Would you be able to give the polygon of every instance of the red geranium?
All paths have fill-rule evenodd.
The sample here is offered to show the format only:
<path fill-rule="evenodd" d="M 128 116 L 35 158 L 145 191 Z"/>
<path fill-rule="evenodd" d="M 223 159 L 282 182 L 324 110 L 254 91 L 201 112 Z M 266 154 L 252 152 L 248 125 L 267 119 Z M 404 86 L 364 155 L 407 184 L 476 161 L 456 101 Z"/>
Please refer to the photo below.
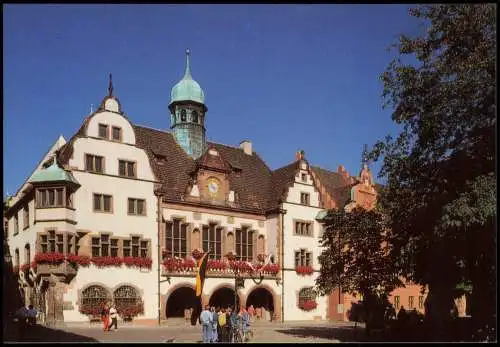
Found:
<path fill-rule="evenodd" d="M 233 271 L 244 272 L 252 273 L 253 271 L 251 267 L 247 262 L 241 261 L 230 261 L 229 264 L 230 267 Z"/>
<path fill-rule="evenodd" d="M 123 304 L 117 305 L 117 312 L 121 317 L 125 318 L 134 317 L 140 314 L 144 314 L 144 307 L 142 302 L 137 302 L 139 303 L 131 304 Z"/>
<path fill-rule="evenodd" d="M 135 257 L 133 258 L 134 264 L 135 266 L 140 267 L 147 268 L 151 268 L 152 264 L 152 259 L 150 258 L 139 257 Z"/>
<path fill-rule="evenodd" d="M 297 266 L 296 269 L 296 273 L 300 275 L 309 275 L 313 273 L 313 268 L 310 266 Z"/>
<path fill-rule="evenodd" d="M 79 312 L 85 315 L 100 316 L 101 312 L 104 302 L 102 303 L 98 303 L 95 305 L 83 304 L 85 305 L 80 305 L 79 310 Z"/>
<path fill-rule="evenodd" d="M 277 274 L 279 272 L 280 268 L 279 264 L 268 264 L 261 270 L 266 273 Z"/>
<path fill-rule="evenodd" d="M 37 265 L 36 261 L 32 261 L 31 264 L 31 268 L 35 270 L 36 270 L 37 266 Z"/>
<path fill-rule="evenodd" d="M 123 264 L 123 259 L 119 257 L 113 257 L 107 256 L 105 257 L 94 257 L 90 260 L 94 265 L 98 267 L 113 266 L 119 267 Z"/>
<path fill-rule="evenodd" d="M 25 272 L 29 271 L 30 267 L 30 264 L 28 263 L 24 264 L 21 267 L 21 271 Z"/>
<path fill-rule="evenodd" d="M 91 262 L 91 260 L 89 257 L 85 256 L 81 256 L 73 254 L 71 254 L 66 257 L 66 258 L 69 263 L 74 266 L 79 266 L 77 265 L 84 266 L 89 266 Z"/>
<path fill-rule="evenodd" d="M 133 260 L 136 258 L 129 256 L 123 258 L 123 262 L 126 266 L 130 267 L 135 265 L 135 261 Z"/>
<path fill-rule="evenodd" d="M 64 254 L 57 252 L 52 252 L 50 253 L 39 253 L 35 255 L 35 259 L 34 259 L 36 263 L 41 263 L 58 264 L 64 261 L 66 259 L 65 258 Z"/>
<path fill-rule="evenodd" d="M 170 272 L 189 271 L 193 271 L 196 265 L 194 261 L 190 259 L 172 258 L 168 258 L 163 261 L 163 264 L 166 271 Z"/>
<path fill-rule="evenodd" d="M 301 300 L 303 301 L 299 301 L 299 307 L 301 310 L 308 311 L 315 309 L 317 306 L 317 304 L 315 300 Z"/>
<path fill-rule="evenodd" d="M 208 260 L 207 265 L 207 269 L 210 270 L 223 270 L 227 269 L 228 265 L 227 263 L 222 260 Z"/>

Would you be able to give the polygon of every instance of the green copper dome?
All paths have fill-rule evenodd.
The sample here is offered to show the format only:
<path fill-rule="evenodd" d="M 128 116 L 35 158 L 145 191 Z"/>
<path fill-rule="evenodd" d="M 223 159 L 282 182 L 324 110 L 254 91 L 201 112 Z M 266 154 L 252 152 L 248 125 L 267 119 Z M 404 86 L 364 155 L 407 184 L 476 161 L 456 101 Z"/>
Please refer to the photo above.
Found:
<path fill-rule="evenodd" d="M 190 53 L 188 49 L 186 52 L 186 68 L 184 77 L 172 88 L 171 93 L 171 103 L 179 101 L 192 101 L 204 104 L 204 100 L 205 96 L 203 91 L 199 84 L 192 78 L 190 70 L 190 66 L 189 57 Z"/>
<path fill-rule="evenodd" d="M 29 182 L 31 183 L 54 182 L 70 182 L 77 185 L 80 185 L 73 176 L 72 174 L 60 168 L 57 164 L 54 158 L 52 165 L 45 169 L 38 171 L 32 178 Z"/>

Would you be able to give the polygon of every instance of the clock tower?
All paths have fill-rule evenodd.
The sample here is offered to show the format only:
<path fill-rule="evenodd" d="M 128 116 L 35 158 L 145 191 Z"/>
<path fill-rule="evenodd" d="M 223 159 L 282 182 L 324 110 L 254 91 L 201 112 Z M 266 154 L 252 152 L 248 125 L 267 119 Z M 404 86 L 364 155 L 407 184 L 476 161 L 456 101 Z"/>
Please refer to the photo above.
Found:
<path fill-rule="evenodd" d="M 186 153 L 194 159 L 198 158 L 202 155 L 206 148 L 205 119 L 207 108 L 204 103 L 205 96 L 201 87 L 192 77 L 190 69 L 190 51 L 186 50 L 186 67 L 184 77 L 172 88 L 169 108 L 171 116 L 171 129 L 173 129 L 174 136 L 178 144 L 183 148 Z"/>

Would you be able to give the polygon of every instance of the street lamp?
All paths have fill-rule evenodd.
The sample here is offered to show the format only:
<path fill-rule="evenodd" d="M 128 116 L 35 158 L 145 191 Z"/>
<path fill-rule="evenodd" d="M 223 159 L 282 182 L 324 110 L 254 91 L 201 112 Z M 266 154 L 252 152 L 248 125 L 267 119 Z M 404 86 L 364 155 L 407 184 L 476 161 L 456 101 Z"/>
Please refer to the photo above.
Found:
<path fill-rule="evenodd" d="M 233 270 L 234 272 L 235 287 L 234 306 L 237 313 L 238 309 L 238 290 L 240 287 L 244 288 L 244 282 L 246 278 L 250 278 L 256 285 L 260 285 L 262 282 L 264 278 L 264 276 L 261 271 L 258 279 L 256 279 L 250 275 L 250 276 L 246 277 L 242 276 L 243 272 L 240 273 L 240 270 L 236 267 L 235 266 Z M 234 258 L 237 259 L 238 255 L 234 254 Z"/>

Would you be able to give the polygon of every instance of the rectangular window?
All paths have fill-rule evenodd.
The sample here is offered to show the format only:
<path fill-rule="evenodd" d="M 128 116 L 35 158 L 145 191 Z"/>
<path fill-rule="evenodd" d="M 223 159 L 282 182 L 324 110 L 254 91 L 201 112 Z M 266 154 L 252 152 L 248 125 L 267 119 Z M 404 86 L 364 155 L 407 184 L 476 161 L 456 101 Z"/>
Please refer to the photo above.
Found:
<path fill-rule="evenodd" d="M 112 196 L 108 195 L 100 194 L 95 194 L 94 192 L 93 197 L 93 204 L 94 212 L 112 212 Z"/>
<path fill-rule="evenodd" d="M 394 305 L 396 309 L 399 309 L 400 307 L 400 296 L 395 296 L 394 299 Z"/>
<path fill-rule="evenodd" d="M 140 243 L 139 245 L 140 238 L 138 237 L 132 237 L 132 257 L 139 257 L 139 253 Z"/>
<path fill-rule="evenodd" d="M 136 177 L 136 163 L 131 161 L 119 160 L 119 176 L 128 177 Z"/>
<path fill-rule="evenodd" d="M 118 239 L 111 239 L 110 249 L 111 251 L 111 256 L 114 257 L 118 257 Z"/>
<path fill-rule="evenodd" d="M 14 235 L 18 234 L 19 230 L 19 222 L 18 213 L 16 212 L 14 216 Z"/>
<path fill-rule="evenodd" d="M 423 296 L 419 296 L 418 299 L 418 305 L 419 309 L 423 309 L 424 307 L 424 298 Z"/>
<path fill-rule="evenodd" d="M 304 249 L 299 250 L 301 251 L 295 251 L 295 267 L 302 266 L 312 266 L 312 252 L 308 252 Z"/>
<path fill-rule="evenodd" d="M 414 307 L 414 298 L 413 296 L 409 296 L 408 301 L 408 305 L 409 309 L 413 309 Z"/>
<path fill-rule="evenodd" d="M 300 199 L 301 203 L 301 204 L 308 205 L 310 204 L 310 194 L 308 193 L 301 193 Z"/>
<path fill-rule="evenodd" d="M 29 206 L 30 205 L 26 204 L 23 209 L 23 228 L 25 229 L 29 227 Z"/>
<path fill-rule="evenodd" d="M 64 194 L 64 188 L 51 188 L 47 189 L 41 189 L 37 190 L 37 208 L 58 207 L 63 207 L 67 205 L 63 198 Z"/>
<path fill-rule="evenodd" d="M 247 228 L 236 229 L 236 253 L 239 257 L 239 260 L 244 261 L 253 261 L 253 232 Z"/>
<path fill-rule="evenodd" d="M 101 236 L 101 256 L 105 257 L 106 256 L 110 256 L 110 250 L 109 235 L 104 234 L 102 235 Z"/>
<path fill-rule="evenodd" d="M 303 182 L 307 182 L 307 174 L 303 173 L 301 175 L 301 181 Z"/>
<path fill-rule="evenodd" d="M 57 188 L 56 191 L 56 205 L 59 206 L 64 206 L 63 192 L 63 188 Z"/>
<path fill-rule="evenodd" d="M 88 154 L 86 154 L 86 159 L 85 161 L 86 165 L 85 170 L 89 172 L 102 173 L 105 171 L 103 170 L 104 164 L 104 158 L 105 157 Z"/>
<path fill-rule="evenodd" d="M 185 258 L 187 254 L 187 224 L 183 223 L 181 219 L 174 219 L 173 222 L 166 222 L 165 241 L 165 249 L 171 253 L 172 257 L 176 256 L 181 258 Z"/>
<path fill-rule="evenodd" d="M 41 252 L 43 253 L 47 253 L 48 251 L 48 239 L 47 235 L 42 235 L 40 236 L 40 240 Z"/>
<path fill-rule="evenodd" d="M 140 241 L 140 257 L 145 258 L 148 256 L 148 241 Z"/>
<path fill-rule="evenodd" d="M 295 235 L 312 236 L 312 222 L 295 221 L 294 225 L 295 227 L 294 233 Z"/>
<path fill-rule="evenodd" d="M 145 206 L 145 200 L 141 199 L 128 198 L 128 214 L 133 215 L 146 215 Z"/>
<path fill-rule="evenodd" d="M 108 139 L 108 125 L 103 124 L 99 124 L 98 127 L 98 137 L 106 139 Z"/>
<path fill-rule="evenodd" d="M 92 255 L 93 257 L 97 257 L 101 256 L 100 238 L 98 237 L 93 237 L 92 240 Z"/>
<path fill-rule="evenodd" d="M 114 125 L 112 128 L 112 140 L 117 141 L 121 141 L 122 139 L 122 131 L 120 127 L 116 127 Z"/>
<path fill-rule="evenodd" d="M 204 224 L 202 233 L 203 249 L 206 253 L 209 249 L 212 251 L 209 255 L 209 259 L 222 259 L 222 234 L 223 228 L 215 226 L 217 225 L 212 223 L 207 226 Z"/>
<path fill-rule="evenodd" d="M 56 237 L 56 246 L 57 252 L 62 253 L 64 253 L 64 236 L 61 234 L 57 234 Z"/>
<path fill-rule="evenodd" d="M 131 255 L 131 241 L 129 240 L 123 240 L 123 256 L 126 257 L 130 257 Z"/>
<path fill-rule="evenodd" d="M 51 230 L 49 231 L 48 232 L 48 247 L 47 251 L 53 253 L 51 252 L 56 252 L 56 235 L 55 230 Z"/>

